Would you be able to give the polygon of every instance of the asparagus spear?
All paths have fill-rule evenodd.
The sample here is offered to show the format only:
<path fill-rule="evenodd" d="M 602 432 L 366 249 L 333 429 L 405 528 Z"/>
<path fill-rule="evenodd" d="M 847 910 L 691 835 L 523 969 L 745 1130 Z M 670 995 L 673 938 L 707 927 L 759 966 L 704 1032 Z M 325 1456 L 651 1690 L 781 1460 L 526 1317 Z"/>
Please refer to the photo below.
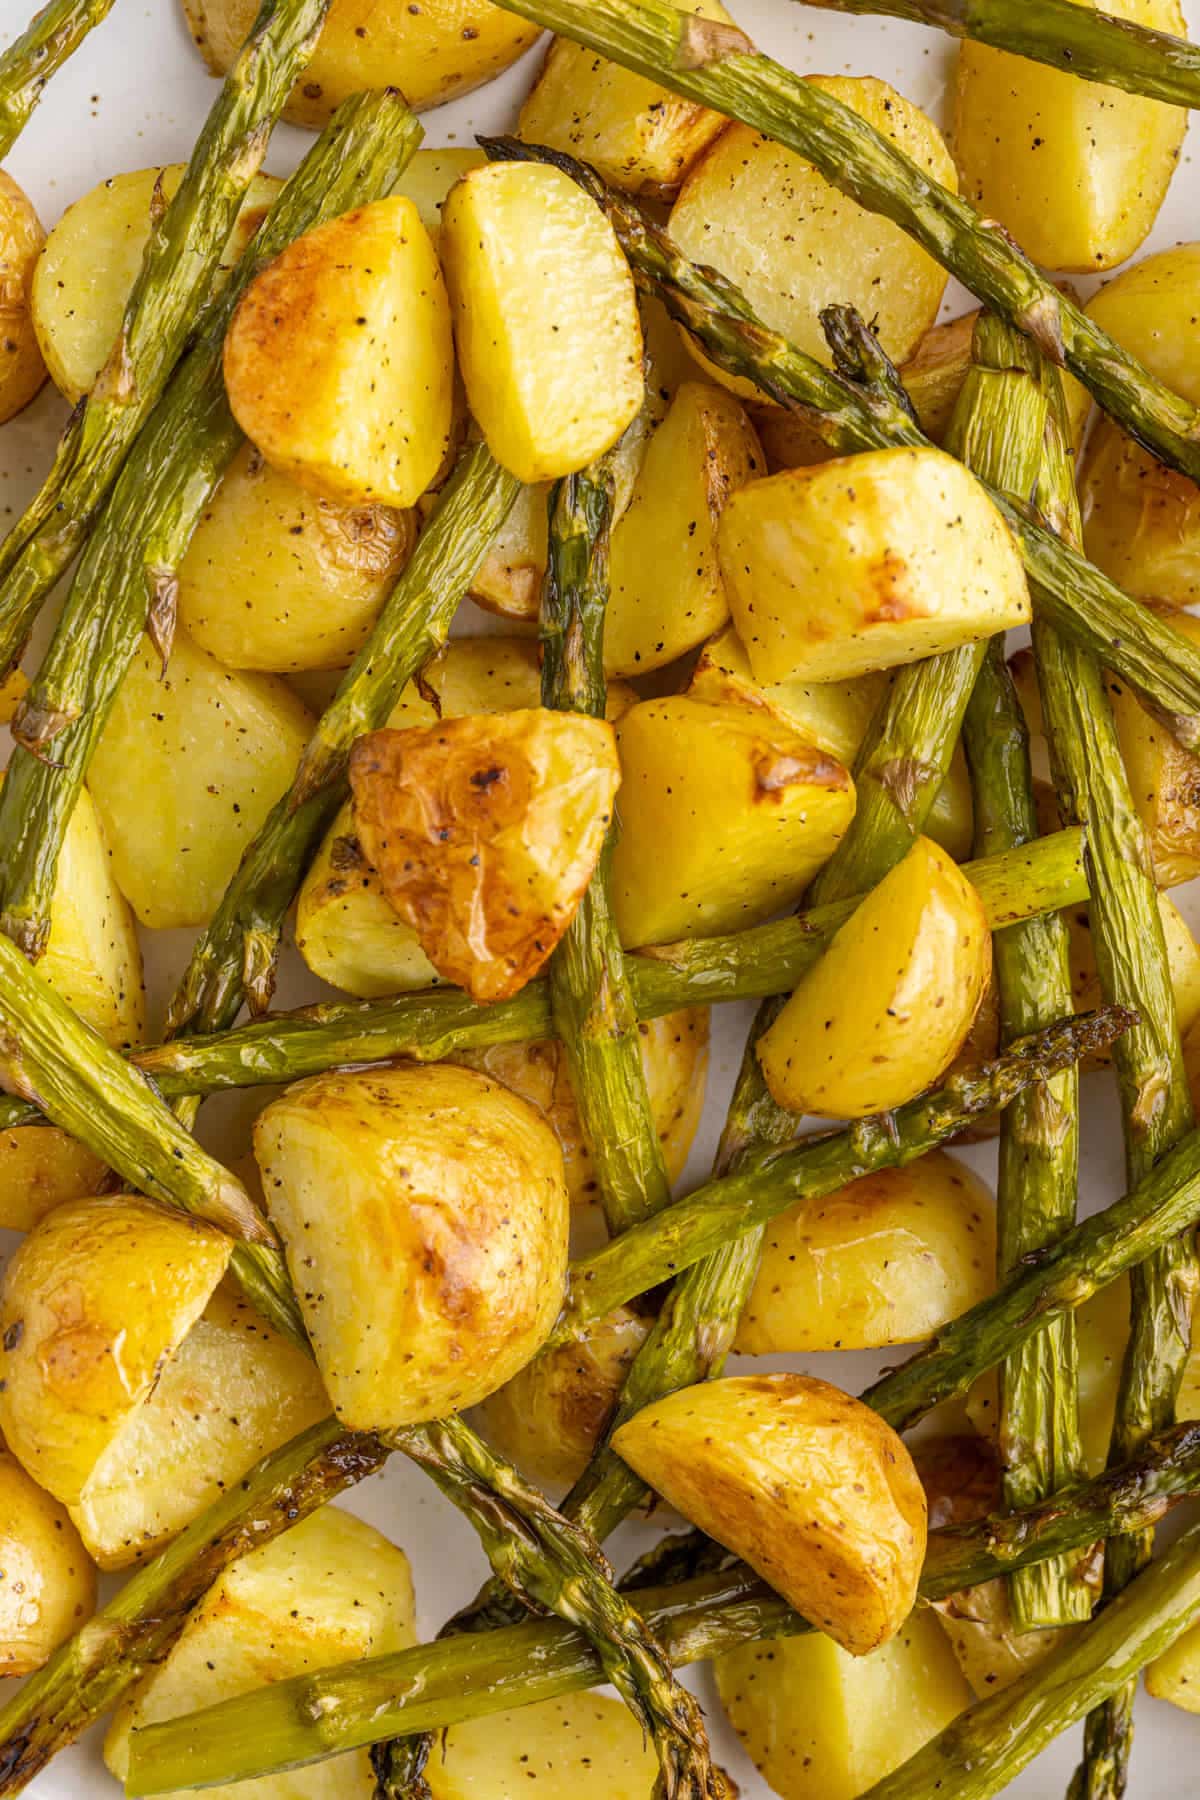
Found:
<path fill-rule="evenodd" d="M 505 8 L 578 42 L 689 99 L 748 124 L 805 157 L 839 190 L 898 225 L 993 311 L 1036 339 L 1053 360 L 1070 368 L 1105 409 L 1159 459 L 1195 478 L 1200 477 L 1200 411 L 1165 387 L 1103 331 L 1029 261 L 997 222 L 984 219 L 966 200 L 931 181 L 930 175 L 843 103 L 755 50 L 737 26 L 680 12 L 666 0 L 500 0 Z"/>
<path fill-rule="evenodd" d="M 487 1712 L 519 1707 L 593 1685 L 603 1677 L 597 1658 L 580 1634 L 556 1622 L 541 1621 L 449 1640 L 310 1674 L 136 1731 L 131 1744 L 129 1795 L 149 1795 L 193 1782 L 224 1783 L 293 1768 L 372 1742 L 387 1732 L 438 1729 Z M 931 1601 L 1055 1554 L 1077 1550 L 1125 1526 L 1136 1529 L 1200 1487 L 1200 1426 L 1192 1425 L 1154 1439 L 1128 1467 L 1106 1473 L 1071 1496 L 1009 1515 L 930 1534 L 920 1592 Z M 720 1552 L 725 1566 L 667 1585 L 635 1586 L 654 1628 L 677 1665 L 711 1658 L 755 1638 L 801 1634 L 810 1628 L 744 1566 Z"/>
<path fill-rule="evenodd" d="M 14 727 L 16 742 L 0 797 L 0 928 L 34 958 L 48 942 L 55 877 L 61 846 L 94 749 L 149 618 L 165 655 L 171 637 L 177 569 L 204 508 L 242 439 L 225 397 L 221 360 L 225 332 L 239 297 L 254 276 L 295 237 L 358 203 L 390 192 L 420 141 L 422 130 L 399 95 L 389 89 L 347 99 L 285 187 L 134 446 L 99 517 L 42 665 L 25 698 Z M 57 722 L 52 759 L 41 748 L 47 721 Z"/>
<path fill-rule="evenodd" d="M 690 263 L 633 202 L 608 190 L 594 173 L 564 154 L 510 139 L 480 139 L 491 158 L 545 161 L 565 170 L 597 201 L 613 226 L 641 287 L 657 296 L 719 366 L 751 381 L 783 406 L 799 413 L 839 455 L 900 445 L 929 445 L 905 408 L 879 388 L 862 388 L 813 360 L 763 324 L 738 288 L 714 272 Z M 1103 573 L 994 489 L 987 489 L 1017 537 L 1043 615 L 1125 678 L 1187 748 L 1200 748 L 1200 650 L 1180 644 L 1179 633 L 1119 589 Z M 600 11 L 634 0 L 601 0 Z"/>
<path fill-rule="evenodd" d="M 314 46 L 330 0 L 262 0 L 261 10 L 200 135 L 181 184 L 151 233 L 113 350 L 89 394 L 72 413 L 47 480 L 0 546 L 0 672 L 8 669 L 17 658 L 40 604 L 83 543 L 96 511 L 177 362 L 217 274 L 219 262 L 247 190 L 263 159 L 270 131 Z M 43 722 L 48 739 L 55 721 Z"/>
<path fill-rule="evenodd" d="M 0 161 L 8 154 L 31 116 L 49 79 L 67 60 L 92 29 L 107 16 L 115 0 L 51 0 L 0 55 Z"/>

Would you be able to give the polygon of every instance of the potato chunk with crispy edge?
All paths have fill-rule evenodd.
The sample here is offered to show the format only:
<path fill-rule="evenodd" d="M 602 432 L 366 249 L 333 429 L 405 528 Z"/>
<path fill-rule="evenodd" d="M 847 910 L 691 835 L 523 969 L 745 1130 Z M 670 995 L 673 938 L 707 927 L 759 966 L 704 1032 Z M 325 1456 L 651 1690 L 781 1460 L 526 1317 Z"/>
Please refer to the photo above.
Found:
<path fill-rule="evenodd" d="M 0 1676 L 21 1677 L 41 1667 L 60 1644 L 78 1630 L 95 1610 L 96 1572 L 63 1506 L 33 1481 L 15 1458 L 0 1448 Z"/>

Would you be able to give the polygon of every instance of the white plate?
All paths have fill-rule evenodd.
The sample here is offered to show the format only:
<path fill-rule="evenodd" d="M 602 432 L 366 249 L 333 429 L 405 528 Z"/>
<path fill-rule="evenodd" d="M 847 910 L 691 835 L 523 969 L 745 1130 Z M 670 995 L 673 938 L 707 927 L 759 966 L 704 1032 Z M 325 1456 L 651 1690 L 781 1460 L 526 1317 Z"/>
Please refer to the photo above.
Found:
<path fill-rule="evenodd" d="M 32 196 L 47 227 L 80 194 L 108 174 L 186 158 L 217 91 L 188 38 L 175 0 L 118 0 L 113 13 L 58 76 L 6 165 Z M 942 122 L 952 51 L 947 39 L 918 27 L 871 19 L 844 19 L 783 0 L 730 0 L 735 14 L 759 45 L 801 72 L 873 74 L 887 79 Z M 414 1565 L 422 1632 L 431 1636 L 446 1616 L 475 1592 L 486 1570 L 473 1534 L 419 1473 L 397 1457 L 387 1471 L 351 1496 L 348 1503 L 405 1547 Z M 1138 1702 L 1138 1740 L 1130 1800 L 1177 1800 L 1200 1793 L 1200 1722 L 1143 1695 Z M 5 529 L 42 474 L 65 407 L 47 390 L 27 412 L 0 431 L 0 530 Z M 509 128 L 536 65 L 538 51 L 483 91 L 424 116 L 427 144 L 470 143 L 474 132 Z M 1086 1085 L 1084 1188 L 1087 1211 L 1106 1203 L 1121 1190 L 1121 1150 L 1107 1078 L 1092 1076 Z M 728 1007 L 714 1012 L 714 1051 L 706 1115 L 686 1176 L 690 1185 L 707 1175 L 749 1015 L 748 1008 Z M 93 1738 L 63 1756 L 33 1786 L 39 1800 L 100 1800 L 119 1791 L 100 1762 Z M 1200 183 L 1185 153 L 1147 251 L 1198 235 L 1195 220 Z M 1029 1800 L 1059 1800 L 1075 1763 L 1079 1734 L 1075 1729 L 1037 1761 L 1008 1792 Z M 688 1676 L 706 1703 L 716 1751 L 750 1800 L 767 1800 L 769 1793 L 728 1732 L 705 1672 Z M 190 934 L 163 933 L 147 948 L 153 1022 L 186 958 Z M 210 1103 L 203 1116 L 203 1134 L 213 1147 L 241 1155 L 246 1121 L 263 1099 Z M 853 1391 L 870 1379 L 881 1359 L 861 1354 L 780 1360 L 780 1366 L 811 1367 Z M 292 955 L 286 959 L 278 1003 L 300 1005 L 325 992 Z M 286 175 L 310 141 L 308 134 L 281 126 L 270 147 L 268 169 Z M 20 31 L 35 0 L 0 0 L 0 45 Z M 644 1527 L 627 1527 L 613 1543 L 617 1562 L 657 1535 Z M 1200 884 L 1173 893 L 1194 928 L 1200 927 Z M 967 1158 L 990 1178 L 995 1154 L 985 1146 Z M 485 621 L 468 605 L 458 629 L 476 631 Z M 950 292 L 946 317 L 967 309 L 962 292 Z M 1187 0 L 1190 25 L 1200 33 L 1200 0 Z"/>

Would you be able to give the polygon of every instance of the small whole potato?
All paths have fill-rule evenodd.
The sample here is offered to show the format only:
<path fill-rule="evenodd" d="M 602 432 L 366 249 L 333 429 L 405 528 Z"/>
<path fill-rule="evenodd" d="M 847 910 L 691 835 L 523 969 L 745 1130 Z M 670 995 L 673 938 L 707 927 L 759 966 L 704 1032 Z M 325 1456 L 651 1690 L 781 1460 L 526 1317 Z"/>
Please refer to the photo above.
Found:
<path fill-rule="evenodd" d="M 64 1508 L 30 1478 L 15 1458 L 0 1448 L 0 1677 L 21 1677 L 41 1667 L 60 1643 L 77 1631 L 95 1610 L 96 1572 Z"/>
<path fill-rule="evenodd" d="M 913 1607 L 926 1544 L 926 1501 L 912 1458 L 900 1437 L 873 1410 L 824 1381 L 794 1373 L 720 1379 L 682 1390 L 641 1410 L 615 1432 L 612 1445 L 646 1482 L 690 1521 L 747 1562 L 801 1614 L 853 1655 L 865 1655 L 893 1637 Z"/>
<path fill-rule="evenodd" d="M 516 1374 L 541 1346 L 561 1305 L 566 1268 L 569 1207 L 561 1153 L 550 1126 L 525 1102 L 481 1073 L 450 1065 L 406 1066 L 353 1073 L 331 1072 L 295 1085 L 258 1115 L 253 1134 L 267 1205 L 281 1236 L 319 1368 L 338 1416 L 353 1429 L 384 1429 L 424 1421 L 477 1403 Z"/>
<path fill-rule="evenodd" d="M 45 240 L 38 216 L 22 188 L 5 172 L 0 169 L 0 423 L 21 411 L 41 388 L 47 372 L 33 323 L 32 284 L 37 260 Z"/>

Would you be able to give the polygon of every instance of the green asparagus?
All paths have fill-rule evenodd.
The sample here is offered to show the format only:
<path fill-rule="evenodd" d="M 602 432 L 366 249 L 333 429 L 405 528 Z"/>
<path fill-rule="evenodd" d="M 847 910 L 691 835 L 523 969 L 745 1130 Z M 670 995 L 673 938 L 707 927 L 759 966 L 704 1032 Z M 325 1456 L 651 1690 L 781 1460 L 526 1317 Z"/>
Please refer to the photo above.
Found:
<path fill-rule="evenodd" d="M 0 55 L 0 160 L 7 156 L 34 111 L 51 76 L 63 65 L 94 27 L 102 22 L 111 10 L 114 0 L 51 0 Z"/>

